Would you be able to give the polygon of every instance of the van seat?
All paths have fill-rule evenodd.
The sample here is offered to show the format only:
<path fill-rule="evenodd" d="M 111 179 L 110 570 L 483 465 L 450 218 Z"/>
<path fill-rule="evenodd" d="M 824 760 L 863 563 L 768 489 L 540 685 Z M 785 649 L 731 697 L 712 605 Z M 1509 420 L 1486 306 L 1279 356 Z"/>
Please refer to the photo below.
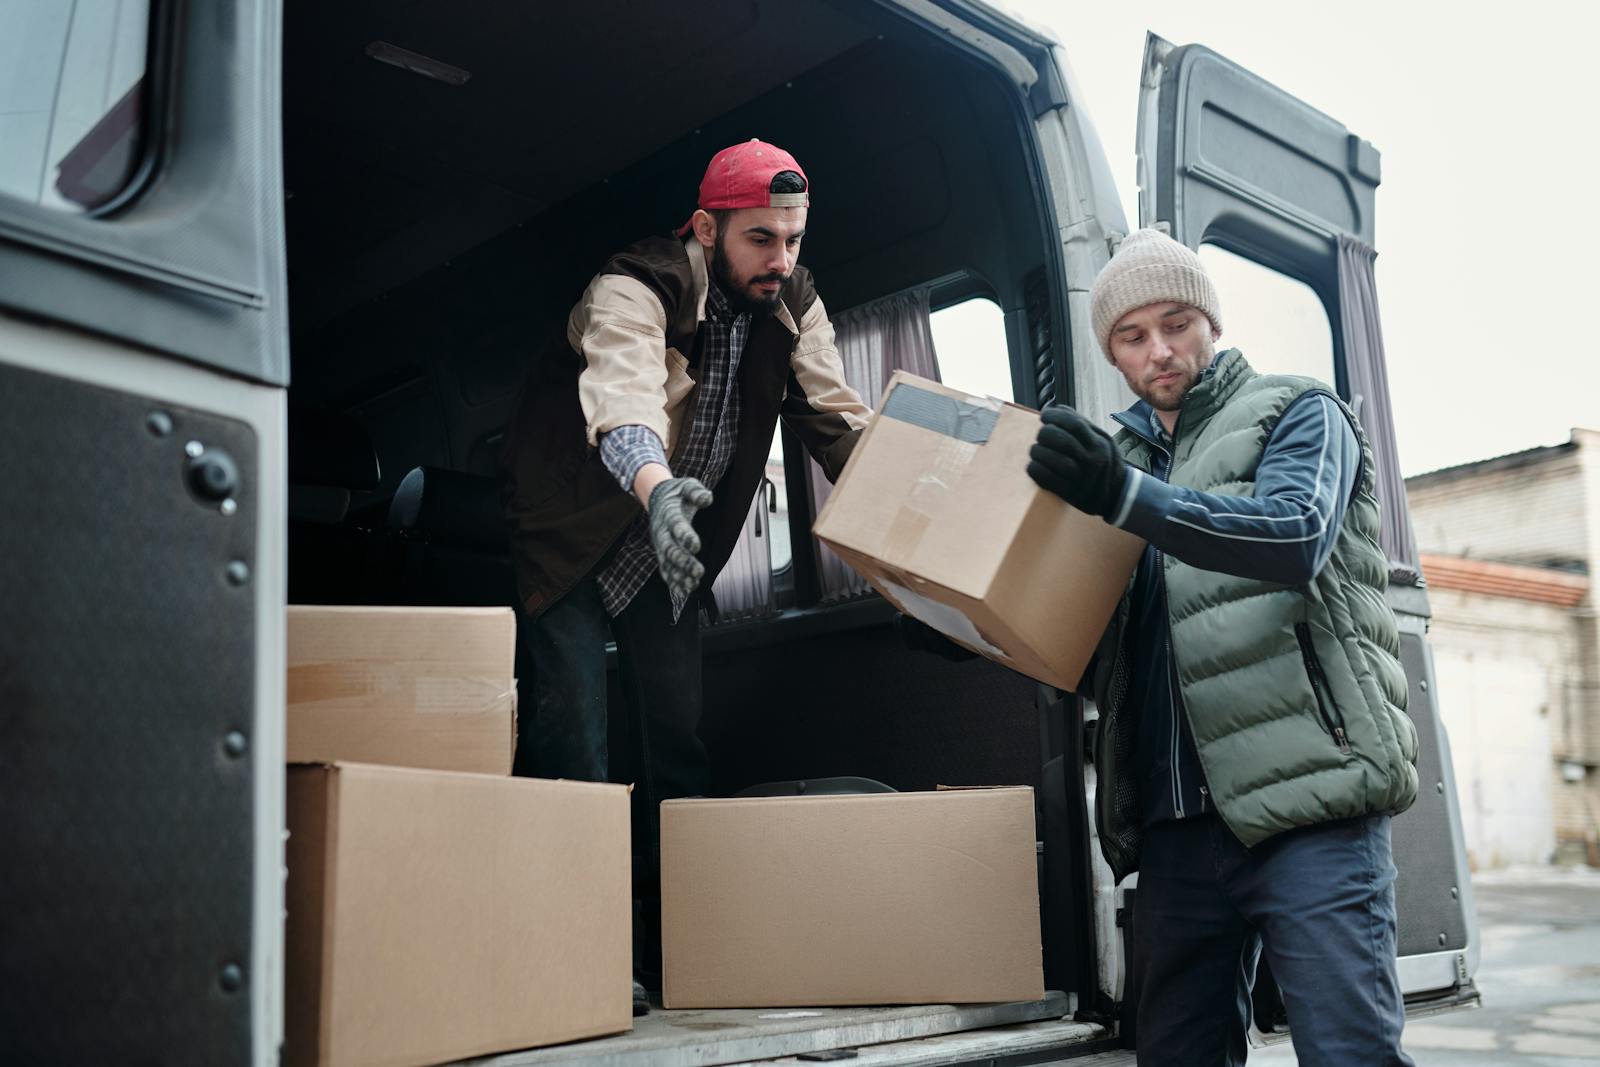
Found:
<path fill-rule="evenodd" d="M 411 470 L 399 484 L 390 505 L 387 528 L 402 541 L 404 561 L 399 578 L 399 603 L 463 606 L 511 606 L 514 588 L 498 485 L 494 478 L 434 467 L 419 467 Z"/>
<path fill-rule="evenodd" d="M 336 525 L 346 519 L 353 493 L 373 491 L 380 482 L 379 460 L 371 438 L 363 424 L 348 414 L 291 406 L 288 415 L 288 515 L 291 521 Z"/>

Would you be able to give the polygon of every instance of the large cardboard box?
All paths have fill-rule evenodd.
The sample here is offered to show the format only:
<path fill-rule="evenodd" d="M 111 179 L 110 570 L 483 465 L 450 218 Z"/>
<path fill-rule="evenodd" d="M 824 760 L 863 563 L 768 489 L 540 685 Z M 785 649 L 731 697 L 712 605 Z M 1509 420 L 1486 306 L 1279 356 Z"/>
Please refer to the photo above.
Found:
<path fill-rule="evenodd" d="M 915 617 L 967 647 L 1031 677 L 1065 689 L 1075 689 L 1139 557 L 1144 541 L 1074 508 L 1034 484 L 1025 471 L 1040 423 L 1037 412 L 1017 405 L 971 395 L 898 371 L 815 525 L 815 533 L 901 611 Z"/>
<path fill-rule="evenodd" d="M 287 691 L 287 760 L 292 763 L 363 762 L 500 775 L 510 774 L 516 741 L 515 618 L 511 608 L 328 607 L 290 605 L 286 611 Z"/>
<path fill-rule="evenodd" d="M 1040 999 L 1043 989 L 1032 788 L 1020 787 L 897 794 L 667 801 L 661 807 L 664 1001 L 667 1008 L 691 1008 L 987 1002 Z"/>
<path fill-rule="evenodd" d="M 626 786 L 472 775 L 360 764 L 291 767 L 288 772 L 285 1064 L 329 1067 L 425 1064 L 630 1030 L 632 1026 L 629 802 Z"/>

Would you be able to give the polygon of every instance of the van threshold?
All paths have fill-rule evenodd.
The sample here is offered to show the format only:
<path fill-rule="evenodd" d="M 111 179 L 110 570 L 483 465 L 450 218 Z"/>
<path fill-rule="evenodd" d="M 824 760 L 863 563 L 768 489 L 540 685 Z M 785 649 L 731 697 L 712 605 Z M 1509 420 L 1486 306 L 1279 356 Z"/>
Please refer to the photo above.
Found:
<path fill-rule="evenodd" d="M 797 1063 L 796 1057 L 840 1049 L 859 1049 L 852 1061 L 862 1065 L 930 1065 L 968 1062 L 966 1045 L 983 1046 L 982 1062 L 1008 1058 L 1011 1052 L 1091 1044 L 1108 1036 L 1104 1027 L 1064 1019 L 1071 1009 L 1068 994 L 1051 990 L 1042 1001 L 991 1004 L 693 1010 L 656 1010 L 634 1022 L 633 1031 L 617 1036 L 462 1061 L 475 1067 L 548 1067 L 581 1064 L 585 1067 L 704 1067 L 782 1060 Z M 941 1050 L 932 1038 L 964 1037 Z"/>

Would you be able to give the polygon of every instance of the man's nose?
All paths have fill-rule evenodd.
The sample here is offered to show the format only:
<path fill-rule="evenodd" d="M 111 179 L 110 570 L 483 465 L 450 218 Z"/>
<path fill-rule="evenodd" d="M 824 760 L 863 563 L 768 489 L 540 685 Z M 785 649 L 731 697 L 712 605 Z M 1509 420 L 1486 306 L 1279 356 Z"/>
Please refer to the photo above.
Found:
<path fill-rule="evenodd" d="M 778 250 L 769 260 L 768 268 L 771 272 L 787 276 L 790 272 L 796 259 L 794 251 L 785 247 Z"/>

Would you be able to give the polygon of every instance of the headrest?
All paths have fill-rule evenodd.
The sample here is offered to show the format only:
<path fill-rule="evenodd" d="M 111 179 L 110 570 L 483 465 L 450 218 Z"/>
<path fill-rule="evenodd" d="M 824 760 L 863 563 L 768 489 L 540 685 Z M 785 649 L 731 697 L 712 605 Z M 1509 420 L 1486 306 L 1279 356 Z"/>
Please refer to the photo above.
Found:
<path fill-rule="evenodd" d="M 390 507 L 388 527 L 414 534 L 429 542 L 496 551 L 506 549 L 507 535 L 497 480 L 493 478 L 433 467 L 418 467 L 408 473 L 397 488 Z"/>

